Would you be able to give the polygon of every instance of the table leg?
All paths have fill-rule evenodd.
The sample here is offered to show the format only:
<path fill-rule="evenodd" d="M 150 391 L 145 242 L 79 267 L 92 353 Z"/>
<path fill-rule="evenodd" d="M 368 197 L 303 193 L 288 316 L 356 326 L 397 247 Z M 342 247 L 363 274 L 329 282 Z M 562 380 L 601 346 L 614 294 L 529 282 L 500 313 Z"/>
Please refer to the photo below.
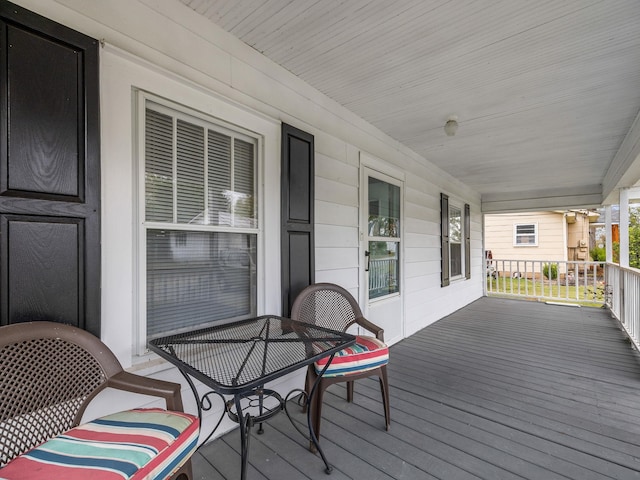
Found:
<path fill-rule="evenodd" d="M 285 401 L 276 391 L 261 387 L 235 394 L 232 400 L 226 401 L 225 408 L 228 416 L 235 422 L 239 424 L 241 439 L 241 478 L 245 479 L 249 451 L 250 435 L 250 429 L 257 423 L 261 424 L 277 414 L 284 409 Z M 266 398 L 274 400 L 277 403 L 271 408 L 264 403 Z M 258 415 L 251 415 L 247 410 L 258 407 Z M 243 409 L 241 402 L 244 399 L 248 401 L 248 405 Z M 252 403 L 254 397 L 257 397 L 258 405 Z"/>
<path fill-rule="evenodd" d="M 246 480 L 246 475 L 250 436 L 250 430 L 253 424 L 252 418 L 250 414 L 243 414 L 242 408 L 240 403 L 241 397 L 240 395 L 235 395 L 234 398 L 240 431 L 241 441 L 241 480 Z"/>
<path fill-rule="evenodd" d="M 186 380 L 195 398 L 199 421 L 199 430 L 198 437 L 199 435 L 198 443 L 199 441 L 198 449 L 207 443 L 221 424 L 225 414 L 226 406 L 223 409 L 222 413 L 214 427 L 204 440 L 200 439 L 202 432 L 203 418 L 202 411 L 209 411 L 213 406 L 213 404 L 209 397 L 210 395 L 215 394 L 222 400 L 224 407 L 225 403 L 225 397 L 220 393 L 213 391 L 209 391 L 201 397 L 198 392 L 196 387 L 191 378 L 186 372 L 179 368 L 180 372 Z"/>
<path fill-rule="evenodd" d="M 259 392 L 259 414 L 260 418 L 263 414 L 264 408 L 264 394 L 263 387 L 265 386 L 261 386 Z M 263 426 L 263 422 L 260 422 L 259 425 L 257 432 L 261 436 L 264 432 Z"/>

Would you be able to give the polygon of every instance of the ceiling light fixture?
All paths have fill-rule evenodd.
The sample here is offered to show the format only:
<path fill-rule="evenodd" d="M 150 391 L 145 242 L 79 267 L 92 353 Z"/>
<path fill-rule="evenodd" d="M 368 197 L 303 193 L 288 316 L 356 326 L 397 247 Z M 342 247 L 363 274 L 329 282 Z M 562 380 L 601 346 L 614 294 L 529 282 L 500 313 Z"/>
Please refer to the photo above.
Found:
<path fill-rule="evenodd" d="M 455 135 L 459 125 L 458 126 L 457 117 L 455 116 L 450 116 L 444 126 L 444 130 L 447 136 L 453 136 Z"/>

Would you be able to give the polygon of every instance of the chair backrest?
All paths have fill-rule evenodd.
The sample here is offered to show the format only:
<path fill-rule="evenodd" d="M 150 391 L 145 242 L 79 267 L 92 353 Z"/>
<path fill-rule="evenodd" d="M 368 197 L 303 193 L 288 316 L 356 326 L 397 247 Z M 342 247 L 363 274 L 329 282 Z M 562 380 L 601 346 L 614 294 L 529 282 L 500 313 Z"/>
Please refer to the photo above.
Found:
<path fill-rule="evenodd" d="M 292 319 L 305 322 L 340 331 L 344 331 L 358 319 L 363 316 L 358 304 L 351 294 L 342 287 L 329 283 L 317 283 L 306 287 L 296 298 L 292 306 L 291 315 Z"/>
<path fill-rule="evenodd" d="M 50 322 L 30 322 L 0 327 L 0 467 L 18 455 L 51 438 L 79 424 L 88 403 L 100 390 L 108 378 L 122 371 L 121 365 L 111 351 L 99 339 L 87 332 L 71 326 Z"/>

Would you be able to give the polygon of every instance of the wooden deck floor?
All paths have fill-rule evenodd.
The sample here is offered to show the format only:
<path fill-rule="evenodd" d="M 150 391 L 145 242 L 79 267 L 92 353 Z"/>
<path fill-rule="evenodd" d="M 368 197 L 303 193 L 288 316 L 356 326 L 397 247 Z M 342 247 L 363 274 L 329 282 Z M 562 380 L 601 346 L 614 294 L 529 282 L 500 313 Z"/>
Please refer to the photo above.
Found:
<path fill-rule="evenodd" d="M 325 398 L 321 443 L 335 471 L 327 477 L 320 459 L 304 449 L 305 442 L 281 414 L 270 421 L 263 436 L 251 435 L 249 480 L 282 479 L 463 479 L 640 479 L 640 358 L 605 310 L 550 305 L 523 301 L 483 298 L 392 347 L 389 370 L 392 422 L 390 432 L 385 432 L 378 383 L 370 379 L 357 383 L 354 404 L 345 403 L 343 388 L 334 385 Z M 235 431 L 201 448 L 194 458 L 194 476 L 199 479 L 239 479 L 239 433 Z"/>

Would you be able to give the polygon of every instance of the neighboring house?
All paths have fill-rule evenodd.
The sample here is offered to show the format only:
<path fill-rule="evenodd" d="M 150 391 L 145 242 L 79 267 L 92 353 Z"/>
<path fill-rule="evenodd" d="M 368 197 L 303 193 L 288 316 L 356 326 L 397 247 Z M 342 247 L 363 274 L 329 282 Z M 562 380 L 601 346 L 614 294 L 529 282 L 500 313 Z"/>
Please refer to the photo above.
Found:
<path fill-rule="evenodd" d="M 590 261 L 589 250 L 593 247 L 590 243 L 590 225 L 598 220 L 600 214 L 587 210 L 570 210 L 567 211 L 531 212 L 508 214 L 491 214 L 485 215 L 485 249 L 491 252 L 492 259 L 540 261 Z"/>

